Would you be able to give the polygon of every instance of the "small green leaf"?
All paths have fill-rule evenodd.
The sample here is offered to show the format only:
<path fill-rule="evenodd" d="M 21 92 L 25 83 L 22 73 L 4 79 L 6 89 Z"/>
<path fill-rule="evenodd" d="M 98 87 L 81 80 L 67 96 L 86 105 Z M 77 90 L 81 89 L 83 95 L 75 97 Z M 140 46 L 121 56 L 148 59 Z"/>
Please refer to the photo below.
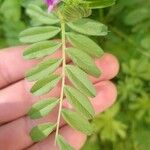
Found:
<path fill-rule="evenodd" d="M 82 115 L 70 110 L 64 109 L 62 111 L 62 115 L 65 121 L 73 128 L 75 128 L 75 129 L 84 133 L 87 135 L 91 135 L 93 132 L 92 125 L 88 122 L 90 121 L 86 120 L 83 116 L 82 118 Z"/>
<path fill-rule="evenodd" d="M 150 35 L 149 34 L 147 35 L 141 40 L 141 44 L 143 48 L 148 49 L 150 49 Z"/>
<path fill-rule="evenodd" d="M 107 35 L 108 31 L 107 27 L 103 24 L 97 21 L 90 19 L 77 19 L 79 20 L 70 23 L 69 21 L 68 26 L 75 31 L 83 34 L 95 36 L 103 36 Z"/>
<path fill-rule="evenodd" d="M 32 139 L 34 142 L 38 142 L 43 140 L 47 137 L 48 137 L 49 134 L 53 131 L 56 126 L 57 125 L 54 125 L 50 123 L 43 123 L 45 124 L 41 124 L 37 126 L 33 127 L 30 133 L 30 135 Z"/>
<path fill-rule="evenodd" d="M 74 88 L 69 86 L 66 86 L 64 90 L 65 90 L 65 94 L 67 99 L 71 104 L 72 105 L 74 106 L 77 111 L 81 113 L 86 117 L 88 118 L 86 119 L 90 119 L 93 118 L 94 114 L 95 114 L 94 111 L 94 110 L 87 96 L 84 95 Z"/>
<path fill-rule="evenodd" d="M 59 101 L 58 99 L 52 98 L 54 99 L 50 99 L 42 100 L 33 105 L 28 113 L 28 115 L 29 115 L 31 119 L 38 119 L 45 116 L 49 114 L 58 103 Z"/>
<path fill-rule="evenodd" d="M 99 69 L 98 69 L 96 65 L 90 56 L 84 52 L 76 48 L 67 48 L 66 51 L 68 55 L 74 63 L 84 70 L 86 72 L 91 75 L 95 77 L 99 77 L 101 73 Z"/>
<path fill-rule="evenodd" d="M 99 44 L 97 44 L 92 40 L 88 37 L 80 34 L 72 33 L 74 32 L 69 32 L 68 34 L 67 32 L 67 37 L 70 43 L 75 47 L 82 50 L 88 54 L 95 57 L 99 57 L 103 54 L 103 50 L 97 45 Z"/>
<path fill-rule="evenodd" d="M 26 10 L 28 15 L 32 18 L 35 19 L 41 23 L 46 24 L 55 24 L 59 22 L 59 19 L 52 13 L 49 14 L 45 12 L 39 7 L 36 5 L 30 4 L 29 6 L 28 4 L 27 10 Z"/>
<path fill-rule="evenodd" d="M 116 0 L 86 0 L 86 1 L 91 9 L 95 9 L 104 8 L 111 6 L 115 4 Z"/>
<path fill-rule="evenodd" d="M 33 27 L 25 30 L 21 32 L 19 36 L 20 36 L 20 41 L 26 43 L 32 43 L 46 40 L 51 38 L 58 34 L 60 32 L 60 28 L 59 27 L 49 26 L 45 26 L 41 27 Z"/>
<path fill-rule="evenodd" d="M 150 12 L 150 10 L 146 8 L 138 8 L 136 9 L 135 9 L 128 13 L 125 18 L 124 21 L 127 25 L 136 25 L 145 20 L 146 19 L 150 18 L 150 14 L 149 16 Z"/>
<path fill-rule="evenodd" d="M 58 135 L 57 138 L 57 142 L 59 146 L 60 150 L 74 150 L 74 148 L 72 148 L 70 144 L 68 144 L 64 138 L 62 136 Z"/>
<path fill-rule="evenodd" d="M 54 41 L 42 41 L 44 42 L 39 42 L 31 45 L 31 46 L 27 48 L 23 54 L 23 55 L 25 58 L 26 59 L 42 58 L 42 57 L 53 54 L 61 45 L 61 43 Z"/>
<path fill-rule="evenodd" d="M 58 82 L 58 81 L 62 78 L 57 75 L 49 75 L 49 76 L 44 78 L 40 80 L 35 83 L 31 90 L 31 94 L 32 93 L 37 96 L 38 96 L 48 93 L 50 90 L 51 92 L 51 89 L 55 87 Z"/>
<path fill-rule="evenodd" d="M 38 65 L 34 68 L 33 68 L 29 71 L 28 72 L 26 75 L 26 76 L 29 81 L 33 81 L 38 80 L 44 77 L 45 76 L 47 76 L 52 73 L 58 68 L 62 61 L 62 59 L 58 60 L 60 59 L 52 59 L 44 61 L 42 63 Z"/>
<path fill-rule="evenodd" d="M 79 68 L 75 66 L 71 65 L 67 65 L 66 68 L 66 74 L 69 79 L 70 81 L 71 79 L 71 81 L 75 87 L 85 94 L 85 95 L 93 97 L 96 95 L 96 91 L 90 80 L 88 78 L 86 73 Z"/>

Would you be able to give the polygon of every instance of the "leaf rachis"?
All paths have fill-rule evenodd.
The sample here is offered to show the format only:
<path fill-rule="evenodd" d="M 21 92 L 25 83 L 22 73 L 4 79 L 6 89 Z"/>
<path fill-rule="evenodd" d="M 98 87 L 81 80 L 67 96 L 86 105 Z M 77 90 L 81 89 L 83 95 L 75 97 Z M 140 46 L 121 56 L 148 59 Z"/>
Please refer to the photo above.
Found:
<path fill-rule="evenodd" d="M 60 123 L 61 113 L 63 102 L 64 93 L 65 79 L 66 78 L 65 75 L 66 59 L 66 52 L 65 54 L 66 46 L 66 42 L 65 27 L 65 22 L 64 22 L 62 17 L 60 13 L 61 23 L 61 29 L 62 45 L 62 57 L 63 61 L 62 68 L 62 80 L 61 87 L 60 100 L 59 105 L 58 116 L 57 121 L 56 125 L 57 123 L 55 138 L 55 143 L 57 142 L 57 138 L 58 136 Z"/>

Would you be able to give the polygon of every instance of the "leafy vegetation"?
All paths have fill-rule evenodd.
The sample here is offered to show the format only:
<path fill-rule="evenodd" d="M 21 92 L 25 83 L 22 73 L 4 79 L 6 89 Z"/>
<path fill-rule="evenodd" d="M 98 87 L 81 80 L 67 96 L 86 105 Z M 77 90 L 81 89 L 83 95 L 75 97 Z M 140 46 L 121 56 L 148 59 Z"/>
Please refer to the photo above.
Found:
<path fill-rule="evenodd" d="M 101 47 L 94 46 L 97 41 L 103 49 L 116 55 L 120 61 L 121 65 L 121 69 L 119 75 L 114 81 L 117 85 L 119 94 L 116 104 L 111 108 L 105 112 L 99 115 L 93 120 L 92 124 L 95 128 L 96 134 L 89 137 L 85 145 L 82 149 L 85 150 L 101 150 L 99 149 L 108 150 L 145 150 L 150 149 L 150 107 L 150 59 L 150 6 L 150 2 L 146 0 L 118 0 L 116 5 L 112 6 L 113 7 L 98 10 L 94 10 L 91 19 L 99 21 L 108 26 L 109 34 L 105 37 L 93 38 L 94 42 L 89 46 L 95 47 L 95 53 L 90 54 L 90 51 L 86 51 L 86 45 L 82 45 L 82 51 L 95 56 L 102 55 L 98 52 Z M 54 18 L 50 20 L 54 24 L 58 22 L 55 16 L 51 17 L 47 17 L 43 11 L 34 5 L 29 5 L 29 3 L 35 4 L 38 6 L 42 6 L 41 0 L 25 0 L 21 1 L 15 0 L 0 0 L 0 47 L 5 47 L 9 45 L 16 45 L 20 44 L 18 37 L 19 32 L 31 25 L 35 26 L 43 24 L 47 24 L 47 18 Z M 54 60 L 51 62 L 46 62 L 42 65 L 28 73 L 28 79 L 37 78 L 38 80 L 42 73 L 47 73 L 48 74 L 52 72 L 58 67 L 61 62 Z M 80 49 L 80 43 L 74 39 L 77 35 L 80 39 L 86 38 L 85 42 L 90 40 L 89 39 L 79 34 L 72 34 L 72 32 L 68 32 L 67 37 L 73 46 Z M 55 49 L 61 43 L 56 43 L 51 46 L 49 42 L 45 48 L 47 50 L 45 55 L 49 54 L 55 51 Z M 43 136 L 45 136 L 52 131 L 52 128 L 56 126 L 49 124 L 40 126 L 40 128 L 48 128 Z M 82 105 L 83 102 L 78 101 L 81 107 L 87 117 L 91 117 L 93 114 L 92 110 L 90 111 L 83 110 Z M 73 97 L 74 89 L 70 89 L 70 87 L 66 87 L 66 95 Z M 37 45 L 31 48 L 31 53 L 26 53 L 27 58 L 35 57 L 34 49 Z M 63 138 L 59 136 L 58 143 L 62 143 L 61 146 L 65 147 L 69 147 Z M 56 103 L 51 103 L 47 100 L 41 105 L 45 105 L 49 108 L 53 108 Z M 70 75 L 70 80 L 75 78 L 70 71 L 72 66 L 68 66 L 66 72 Z M 85 85 L 87 89 L 83 88 L 79 90 L 85 92 L 91 91 L 91 87 Z M 37 8 L 40 15 L 45 16 L 45 19 L 40 19 L 44 17 L 36 17 Z M 63 110 L 63 114 L 69 122 L 69 118 L 66 114 L 66 110 Z M 32 112 L 32 117 L 39 117 L 39 114 Z M 92 70 L 91 74 L 98 75 L 97 71 Z M 52 63 L 53 68 L 48 68 L 47 64 Z M 38 86 L 33 90 L 39 93 Z M 95 94 L 93 89 L 89 96 L 91 96 Z M 53 46 L 53 50 L 49 51 L 48 47 L 50 47 Z M 105 30 L 104 30 L 98 34 L 105 34 Z M 70 25 L 74 30 L 74 26 L 71 23 Z M 88 127 L 90 132 L 92 132 L 89 125 Z M 38 52 L 39 57 L 43 57 Z M 38 107 L 40 111 L 42 111 L 41 107 Z M 85 120 L 80 120 L 85 124 Z M 98 6 L 95 4 L 90 7 Z M 40 113 L 40 115 L 45 115 L 44 113 Z M 42 35 L 43 39 L 46 35 Z M 77 25 L 75 30 L 78 30 Z M 54 77 L 57 81 L 57 76 Z M 77 114 L 70 114 L 75 116 Z M 84 31 L 80 32 L 84 34 Z M 84 82 L 83 80 L 78 82 Z M 37 128 L 33 130 L 39 130 Z"/>

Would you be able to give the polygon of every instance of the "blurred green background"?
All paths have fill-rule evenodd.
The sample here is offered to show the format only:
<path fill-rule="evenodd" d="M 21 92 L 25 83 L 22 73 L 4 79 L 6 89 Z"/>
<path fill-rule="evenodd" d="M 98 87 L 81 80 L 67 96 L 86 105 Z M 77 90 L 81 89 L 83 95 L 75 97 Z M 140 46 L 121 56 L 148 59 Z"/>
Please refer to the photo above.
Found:
<path fill-rule="evenodd" d="M 91 17 L 97 20 L 102 22 L 108 26 L 110 31 L 107 37 L 103 38 L 99 38 L 95 39 L 103 48 L 105 50 L 116 55 L 120 62 L 121 66 L 120 73 L 114 81 L 117 85 L 118 89 L 118 98 L 116 104 L 111 108 L 99 115 L 94 119 L 93 124 L 95 126 L 96 132 L 93 136 L 89 137 L 85 145 L 81 150 L 150 150 L 150 0 L 118 0 L 116 4 L 109 8 L 98 10 L 93 11 L 93 15 Z M 37 5 L 41 5 L 43 0 L 0 0 L 0 48 L 11 46 L 19 45 L 18 37 L 18 33 L 27 27 L 31 25 L 36 25 L 40 23 L 36 21 L 36 18 L 30 18 L 26 12 L 26 8 L 29 3 L 33 3 Z"/>

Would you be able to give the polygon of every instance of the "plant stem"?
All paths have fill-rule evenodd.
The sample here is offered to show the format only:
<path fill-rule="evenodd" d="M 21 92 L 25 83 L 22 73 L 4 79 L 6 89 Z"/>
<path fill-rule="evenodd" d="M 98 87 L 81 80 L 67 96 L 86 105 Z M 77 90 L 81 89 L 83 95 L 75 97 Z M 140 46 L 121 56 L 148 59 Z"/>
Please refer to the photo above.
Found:
<path fill-rule="evenodd" d="M 57 124 L 55 138 L 55 144 L 56 142 L 59 131 L 60 123 L 61 116 L 61 112 L 63 103 L 64 92 L 65 80 L 65 73 L 66 59 L 65 48 L 66 50 L 66 44 L 65 29 L 65 23 L 62 19 L 61 24 L 61 29 L 62 43 L 62 56 L 63 60 L 62 71 L 62 77 L 61 90 L 60 97 L 59 108 L 58 113 Z"/>

